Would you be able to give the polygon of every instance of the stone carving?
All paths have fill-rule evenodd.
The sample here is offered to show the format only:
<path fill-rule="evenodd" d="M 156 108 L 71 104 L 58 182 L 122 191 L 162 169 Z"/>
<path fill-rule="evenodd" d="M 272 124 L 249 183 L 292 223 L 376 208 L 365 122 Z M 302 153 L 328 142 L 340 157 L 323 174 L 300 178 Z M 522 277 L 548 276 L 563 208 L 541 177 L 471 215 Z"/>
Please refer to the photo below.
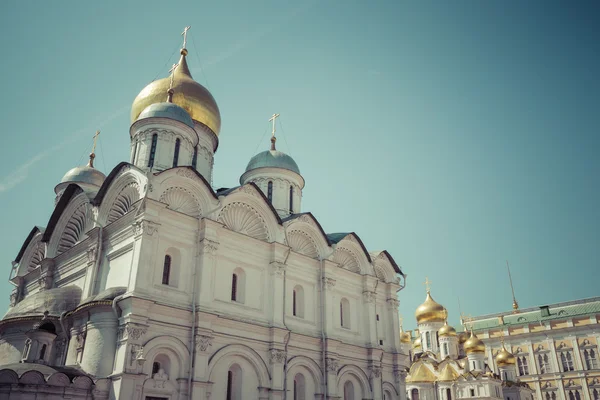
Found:
<path fill-rule="evenodd" d="M 374 292 L 368 291 L 364 291 L 363 294 L 364 301 L 367 303 L 372 303 L 375 301 L 376 297 L 376 293 Z"/>
<path fill-rule="evenodd" d="M 197 335 L 196 350 L 202 352 L 203 352 L 207 351 L 208 347 L 212 346 L 212 342 L 213 338 L 209 336 L 203 335 L 199 335 L 198 337 Z"/>
<path fill-rule="evenodd" d="M 153 375 L 153 379 L 163 381 L 168 380 L 168 376 L 165 372 L 164 369 L 160 368 L 158 372 Z"/>
<path fill-rule="evenodd" d="M 12 290 L 10 297 L 10 306 L 13 307 L 17 304 L 18 300 L 18 288 L 16 288 Z"/>
<path fill-rule="evenodd" d="M 388 298 L 387 301 L 388 306 L 393 309 L 396 309 L 396 311 L 399 307 L 399 301 L 395 298 Z"/>
<path fill-rule="evenodd" d="M 135 340 L 139 340 L 147 331 L 146 327 L 141 327 L 135 326 L 128 324 L 126 327 L 127 337 L 132 339 Z"/>
<path fill-rule="evenodd" d="M 88 263 L 93 263 L 96 261 L 97 247 L 94 246 L 87 249 L 87 259 Z"/>
<path fill-rule="evenodd" d="M 303 215 L 299 217 L 298 220 L 312 225 L 314 224 L 314 221 L 307 215 Z"/>
<path fill-rule="evenodd" d="M 382 368 L 378 366 L 370 366 L 369 368 L 369 372 L 376 378 L 380 378 L 382 373 Z"/>
<path fill-rule="evenodd" d="M 278 262 L 272 262 L 270 263 L 271 269 L 271 275 L 279 276 L 283 276 L 286 266 L 285 264 Z"/>
<path fill-rule="evenodd" d="M 201 245 L 201 251 L 206 254 L 215 255 L 216 255 L 219 247 L 219 242 L 218 242 L 208 239 L 205 238 L 200 242 L 203 247 Z"/>
<path fill-rule="evenodd" d="M 139 236 L 143 234 L 144 232 L 148 235 L 151 236 L 156 232 L 158 231 L 158 224 L 155 223 L 151 221 L 145 220 L 141 220 L 134 222 L 132 225 L 134 233 L 135 236 Z"/>
<path fill-rule="evenodd" d="M 250 185 L 245 185 L 238 189 L 242 192 L 247 194 L 256 196 L 257 194 L 255 188 Z"/>
<path fill-rule="evenodd" d="M 336 263 L 340 265 L 340 267 L 349 270 L 353 272 L 360 273 L 360 267 L 358 259 L 354 253 L 350 250 L 346 248 L 338 246 L 335 251 L 332 260 Z"/>
<path fill-rule="evenodd" d="M 323 279 L 325 289 L 327 290 L 331 290 L 336 284 L 336 280 L 331 278 L 325 277 Z"/>
<path fill-rule="evenodd" d="M 48 275 L 43 275 L 38 279 L 39 289 L 41 291 L 48 289 L 50 289 L 52 285 L 52 277 Z"/>
<path fill-rule="evenodd" d="M 269 241 L 270 237 L 267 225 L 259 212 L 249 205 L 241 202 L 232 202 L 223 207 L 218 217 L 218 221 L 231 230 L 242 233 L 257 239 L 265 241 Z"/>
<path fill-rule="evenodd" d="M 194 194 L 188 190 L 182 187 L 168 187 L 159 198 L 161 202 L 168 204 L 168 208 L 196 218 L 198 218 L 201 214 L 201 210 L 200 205 Z"/>
<path fill-rule="evenodd" d="M 396 369 L 395 371 L 394 369 L 394 377 L 395 379 L 401 381 L 406 379 L 407 373 L 406 371 Z"/>
<path fill-rule="evenodd" d="M 287 355 L 285 351 L 281 350 L 274 349 L 270 349 L 269 352 L 269 359 L 271 363 L 284 363 Z"/>
<path fill-rule="evenodd" d="M 297 230 L 291 230 L 287 233 L 287 237 L 288 245 L 295 251 L 301 254 L 307 255 L 312 258 L 318 258 L 318 253 L 317 246 L 310 235 L 303 231 L 295 229 Z"/>
<path fill-rule="evenodd" d="M 326 361 L 326 369 L 328 372 L 337 373 L 337 372 L 339 368 L 338 360 L 331 358 L 327 358 Z"/>
<path fill-rule="evenodd" d="M 197 176 L 192 170 L 188 169 L 178 169 L 176 173 L 178 175 L 189 179 L 196 180 L 199 178 Z"/>
<path fill-rule="evenodd" d="M 75 338 L 76 344 L 76 350 L 82 350 L 85 344 L 86 332 L 84 331 L 76 334 Z"/>

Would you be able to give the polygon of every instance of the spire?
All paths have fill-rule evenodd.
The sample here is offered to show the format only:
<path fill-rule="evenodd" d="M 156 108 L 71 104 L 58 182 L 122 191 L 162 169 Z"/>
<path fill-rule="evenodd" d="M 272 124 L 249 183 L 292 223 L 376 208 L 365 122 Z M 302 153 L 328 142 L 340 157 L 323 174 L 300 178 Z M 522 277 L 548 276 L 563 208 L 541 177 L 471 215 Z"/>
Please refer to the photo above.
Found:
<path fill-rule="evenodd" d="M 430 292 L 430 288 L 431 282 L 428 278 L 427 276 L 424 283 L 423 283 L 426 287 L 426 291 L 428 295 Z"/>
<path fill-rule="evenodd" d="M 95 150 L 97 142 L 97 139 L 100 133 L 100 132 L 98 129 L 93 137 L 93 145 L 92 150 L 89 156 L 89 160 L 88 165 L 89 167 L 94 168 L 93 162 L 95 158 Z"/>
<path fill-rule="evenodd" d="M 272 129 L 271 146 L 271 150 L 274 151 L 276 150 L 275 143 L 276 143 L 276 139 L 275 135 L 276 127 L 275 122 L 276 124 L 276 118 L 277 118 L 281 115 L 279 114 L 273 114 L 271 118 L 270 117 L 269 122 L 272 122 Z"/>
<path fill-rule="evenodd" d="M 512 293 L 513 301 L 513 306 L 512 304 L 513 309 L 513 313 L 518 313 L 519 311 L 519 306 L 515 296 L 514 289 L 511 276 L 510 269 L 508 261 L 506 262 L 507 266 L 507 267 L 509 278 Z"/>
<path fill-rule="evenodd" d="M 181 56 L 179 61 L 174 71 L 175 72 L 179 73 L 192 77 L 189 68 L 187 64 L 186 57 L 188 53 L 187 47 L 187 32 L 192 26 L 186 26 L 181 34 L 183 37 L 183 45 L 180 51 Z"/>

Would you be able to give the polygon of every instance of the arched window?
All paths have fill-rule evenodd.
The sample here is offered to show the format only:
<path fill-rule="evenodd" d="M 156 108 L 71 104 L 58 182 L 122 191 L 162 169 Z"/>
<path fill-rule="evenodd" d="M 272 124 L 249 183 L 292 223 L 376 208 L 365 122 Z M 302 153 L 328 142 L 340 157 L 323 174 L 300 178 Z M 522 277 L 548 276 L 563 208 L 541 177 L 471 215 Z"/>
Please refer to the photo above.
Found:
<path fill-rule="evenodd" d="M 446 356 L 450 355 L 449 354 L 449 352 L 448 343 L 445 342 L 444 344 L 443 342 L 444 354 Z"/>
<path fill-rule="evenodd" d="M 172 260 L 170 255 L 165 255 L 164 259 L 163 270 L 162 280 L 162 284 L 167 285 L 169 285 L 169 282 L 171 270 L 171 264 Z"/>
<path fill-rule="evenodd" d="M 298 285 L 293 289 L 293 315 L 300 318 L 304 318 L 304 292 L 302 286 Z"/>
<path fill-rule="evenodd" d="M 173 167 L 177 167 L 178 165 L 178 161 L 180 149 L 181 140 L 178 137 L 175 142 L 174 156 L 173 159 Z"/>
<path fill-rule="evenodd" d="M 47 346 L 46 344 L 43 344 L 40 351 L 39 359 L 41 360 L 45 360 L 45 358 Z"/>
<path fill-rule="evenodd" d="M 548 392 L 546 392 L 545 395 L 546 400 L 551 400 L 550 393 Z"/>
<path fill-rule="evenodd" d="M 593 393 L 594 400 L 600 400 L 600 394 L 596 388 L 595 390 L 594 388 Z"/>
<path fill-rule="evenodd" d="M 242 372 L 240 367 L 236 363 L 230 367 L 227 376 L 227 385 L 226 400 L 242 400 Z"/>
<path fill-rule="evenodd" d="M 411 400 L 419 400 L 419 392 L 417 388 L 411 390 Z"/>
<path fill-rule="evenodd" d="M 573 391 L 569 391 L 569 400 L 575 400 L 575 397 Z"/>
<path fill-rule="evenodd" d="M 340 318 L 341 326 L 348 329 L 350 328 L 350 306 L 349 301 L 345 298 L 343 298 L 340 302 Z"/>
<path fill-rule="evenodd" d="M 529 373 L 528 369 L 528 365 L 527 358 L 525 357 L 521 357 L 522 361 L 523 371 L 523 375 L 528 375 Z"/>
<path fill-rule="evenodd" d="M 31 348 L 31 339 L 27 339 L 25 343 L 25 347 L 24 347 L 22 359 L 25 360 L 29 357 L 29 355 Z"/>
<path fill-rule="evenodd" d="M 551 396 L 552 400 L 556 400 L 556 393 L 554 392 L 552 392 Z"/>
<path fill-rule="evenodd" d="M 576 400 L 581 400 L 581 397 L 579 391 L 575 391 L 575 396 Z"/>
<path fill-rule="evenodd" d="M 344 400 L 354 400 L 354 386 L 352 382 L 350 381 L 346 381 L 346 382 L 344 385 Z"/>
<path fill-rule="evenodd" d="M 305 400 L 306 389 L 305 380 L 304 376 L 302 374 L 298 373 L 294 378 L 293 396 L 293 400 Z"/>
<path fill-rule="evenodd" d="M 452 393 L 450 388 L 447 388 L 446 391 L 446 400 L 452 400 Z"/>
<path fill-rule="evenodd" d="M 154 376 L 154 374 L 158 373 L 158 372 L 161 368 L 160 362 L 155 361 L 154 363 L 153 361 L 152 372 L 152 376 Z"/>
<path fill-rule="evenodd" d="M 272 203 L 273 199 L 273 183 L 274 182 L 270 181 L 268 183 L 267 197 L 269 202 Z"/>
<path fill-rule="evenodd" d="M 291 215 L 293 212 L 293 197 L 294 193 L 293 186 L 290 186 L 289 189 L 289 209 Z"/>
<path fill-rule="evenodd" d="M 197 166 L 197 158 L 198 150 L 197 145 L 194 149 L 192 161 L 192 166 L 195 170 Z"/>
<path fill-rule="evenodd" d="M 154 163 L 157 146 L 157 142 L 158 136 L 155 132 L 155 134 L 153 134 L 152 139 L 150 153 L 148 161 L 148 167 L 153 167 Z"/>
<path fill-rule="evenodd" d="M 231 300 L 240 303 L 244 303 L 245 285 L 245 273 L 241 268 L 237 268 L 232 274 L 231 285 Z"/>
<path fill-rule="evenodd" d="M 574 370 L 572 357 L 570 352 L 567 352 L 566 355 L 567 365 L 568 371 L 572 371 Z"/>
<path fill-rule="evenodd" d="M 430 332 L 426 332 L 426 350 L 431 350 L 431 341 Z"/>

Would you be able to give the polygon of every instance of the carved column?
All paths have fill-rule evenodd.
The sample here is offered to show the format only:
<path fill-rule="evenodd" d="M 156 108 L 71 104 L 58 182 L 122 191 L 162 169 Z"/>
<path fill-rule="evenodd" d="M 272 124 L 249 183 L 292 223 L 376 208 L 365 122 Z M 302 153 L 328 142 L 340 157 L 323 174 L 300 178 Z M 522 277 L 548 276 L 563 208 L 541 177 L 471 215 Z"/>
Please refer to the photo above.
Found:
<path fill-rule="evenodd" d="M 199 291 L 198 296 L 200 302 L 197 303 L 205 307 L 210 307 L 212 298 L 212 289 L 213 276 L 215 273 L 215 267 L 217 263 L 218 256 L 219 242 L 205 238 L 198 243 L 199 249 Z"/>
<path fill-rule="evenodd" d="M 381 380 L 382 378 L 382 368 L 378 365 L 373 364 L 368 367 L 368 374 L 372 389 L 373 393 L 373 399 L 383 399 L 382 386 Z"/>
<path fill-rule="evenodd" d="M 398 310 L 400 302 L 396 297 L 391 297 L 386 300 L 387 305 L 389 312 L 391 320 L 391 326 L 390 324 L 392 338 L 391 346 L 394 352 L 400 351 L 401 347 L 400 348 L 399 319 Z"/>
<path fill-rule="evenodd" d="M 280 262 L 274 261 L 270 263 L 270 272 L 272 284 L 272 305 L 272 322 L 275 327 L 284 327 L 283 321 L 285 312 L 284 307 L 284 296 L 285 296 L 283 283 L 286 265 Z"/>
<path fill-rule="evenodd" d="M 127 323 L 127 324 L 120 326 L 118 332 L 118 346 L 123 350 L 123 371 L 118 370 L 114 372 L 139 373 L 142 371 L 142 367 L 138 361 L 145 358 L 145 353 L 142 345 L 143 341 L 143 338 L 147 331 L 147 327 L 143 325 L 135 323 Z"/>
<path fill-rule="evenodd" d="M 285 377 L 283 368 L 286 360 L 287 355 L 285 351 L 273 348 L 269 350 L 269 357 L 271 372 L 272 379 L 271 380 L 272 384 L 271 391 L 271 399 L 284 399 L 284 383 Z"/>
<path fill-rule="evenodd" d="M 406 391 L 406 380 L 407 372 L 403 370 L 399 369 L 395 369 L 394 374 L 395 384 L 399 394 L 398 398 L 403 399 L 407 396 Z"/>
<path fill-rule="evenodd" d="M 337 390 L 337 374 L 340 367 L 337 359 L 331 358 L 327 358 L 326 361 L 327 383 L 327 397 L 334 397 L 338 395 Z"/>
<path fill-rule="evenodd" d="M 369 347 L 376 347 L 378 343 L 377 331 L 377 327 L 378 323 L 376 319 L 376 313 L 375 306 L 376 294 L 375 292 L 366 290 L 367 291 L 363 291 L 363 313 L 367 329 L 367 338 Z"/>

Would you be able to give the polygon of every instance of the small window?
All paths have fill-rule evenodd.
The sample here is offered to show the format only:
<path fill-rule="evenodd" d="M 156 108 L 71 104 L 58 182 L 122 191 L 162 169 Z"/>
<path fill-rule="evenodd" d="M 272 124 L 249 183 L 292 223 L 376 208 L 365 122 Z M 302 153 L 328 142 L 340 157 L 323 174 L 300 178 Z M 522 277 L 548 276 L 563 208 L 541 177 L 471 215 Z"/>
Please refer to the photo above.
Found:
<path fill-rule="evenodd" d="M 46 344 L 43 344 L 41 348 L 40 353 L 39 359 L 41 360 L 45 360 L 45 358 L 47 346 Z"/>
<path fill-rule="evenodd" d="M 232 273 L 231 284 L 231 301 L 239 303 L 245 303 L 245 275 L 244 271 L 240 268 L 236 268 Z"/>
<path fill-rule="evenodd" d="M 273 199 L 273 182 L 271 181 L 268 182 L 268 186 L 267 197 L 269 202 L 272 203 Z"/>
<path fill-rule="evenodd" d="M 446 390 L 446 400 L 452 400 L 451 390 L 452 389 L 448 388 Z"/>
<path fill-rule="evenodd" d="M 354 386 L 352 382 L 350 381 L 346 381 L 346 382 L 344 385 L 344 400 L 354 400 Z"/>
<path fill-rule="evenodd" d="M 411 390 L 411 400 L 419 400 L 419 392 L 417 388 Z"/>
<path fill-rule="evenodd" d="M 173 159 L 173 167 L 177 167 L 178 165 L 178 161 L 180 149 L 181 140 L 178 137 L 175 142 L 174 156 Z"/>
<path fill-rule="evenodd" d="M 162 280 L 162 284 L 167 285 L 169 285 L 170 274 L 171 270 L 171 256 L 169 255 L 165 255 L 164 262 Z"/>
<path fill-rule="evenodd" d="M 380 314 L 376 314 L 376 320 L 379 321 L 380 320 L 379 315 Z"/>
<path fill-rule="evenodd" d="M 234 273 L 232 276 L 232 281 L 231 300 L 233 301 L 237 301 L 237 284 L 238 278 L 237 274 Z"/>
<path fill-rule="evenodd" d="M 157 142 L 158 136 L 156 133 L 154 135 L 153 133 L 151 145 L 150 154 L 148 162 L 148 167 L 153 167 L 154 163 L 157 146 Z"/>
<path fill-rule="evenodd" d="M 290 186 L 289 191 L 289 209 L 291 215 L 293 212 L 293 197 L 294 193 L 293 186 Z"/>
<path fill-rule="evenodd" d="M 470 396 L 473 397 L 475 396 L 475 391 L 474 389 L 470 389 Z"/>
<path fill-rule="evenodd" d="M 159 362 L 153 362 L 152 371 L 152 376 L 157 373 L 159 372 L 160 368 L 161 367 Z"/>
<path fill-rule="evenodd" d="M 233 373 L 230 369 L 230 371 L 228 371 L 227 388 L 227 394 L 226 396 L 227 400 L 232 400 L 233 398 Z"/>
<path fill-rule="evenodd" d="M 431 341 L 430 332 L 426 332 L 426 350 L 431 350 Z"/>
<path fill-rule="evenodd" d="M 304 318 L 304 309 L 305 305 L 304 292 L 302 285 L 296 285 L 293 290 L 293 294 L 292 305 L 293 309 L 292 311 L 294 316 L 301 318 Z"/>
<path fill-rule="evenodd" d="M 293 400 L 305 400 L 306 388 L 304 375 L 303 375 L 299 373 L 294 378 L 293 396 Z"/>
<path fill-rule="evenodd" d="M 383 340 L 380 339 L 379 342 L 380 345 L 383 346 Z"/>
<path fill-rule="evenodd" d="M 340 302 L 340 317 L 341 327 L 349 329 L 350 327 L 350 306 L 349 301 L 345 298 L 343 298 Z"/>
<path fill-rule="evenodd" d="M 226 400 L 242 400 L 242 387 L 243 383 L 242 371 L 239 365 L 235 364 L 230 367 L 227 376 L 227 387 Z"/>
<path fill-rule="evenodd" d="M 197 167 L 197 160 L 198 150 L 197 145 L 194 149 L 192 161 L 192 166 L 195 170 Z"/>

